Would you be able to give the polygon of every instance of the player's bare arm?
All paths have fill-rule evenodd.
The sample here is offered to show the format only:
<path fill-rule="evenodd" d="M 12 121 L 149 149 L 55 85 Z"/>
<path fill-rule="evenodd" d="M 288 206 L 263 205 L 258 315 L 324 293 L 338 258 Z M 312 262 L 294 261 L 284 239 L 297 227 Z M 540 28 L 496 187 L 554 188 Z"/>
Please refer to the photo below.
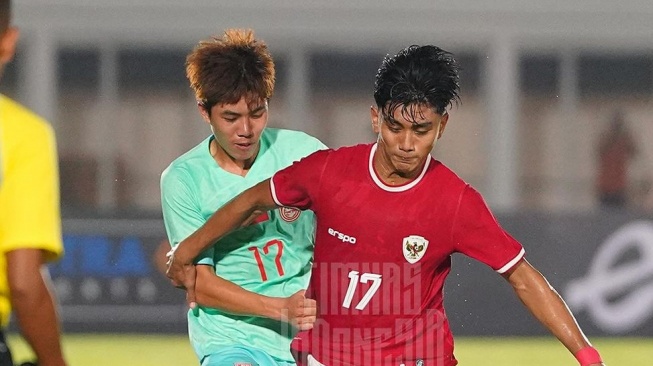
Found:
<path fill-rule="evenodd" d="M 591 345 L 581 330 L 569 309 L 557 292 L 548 282 L 541 273 L 534 268 L 524 259 L 503 276 L 511 285 L 519 298 L 540 323 L 541 323 L 578 359 L 582 366 L 600 366 L 605 364 L 598 362 L 587 363 L 582 360 L 601 358 L 596 353 L 596 357 L 584 357 L 587 352 L 596 352 Z"/>
<path fill-rule="evenodd" d="M 196 298 L 198 304 L 206 307 L 217 308 L 232 314 L 250 316 L 264 317 L 289 323 L 301 330 L 311 329 L 316 319 L 316 304 L 315 300 L 305 298 L 303 289 L 286 298 L 266 296 L 246 290 L 232 282 L 215 275 L 213 267 L 206 265 L 197 265 Z"/>
<path fill-rule="evenodd" d="M 41 269 L 44 264 L 44 253 L 38 249 L 18 249 L 6 253 L 7 267 L 7 277 L 11 294 L 11 302 L 23 336 L 33 349 L 40 365 L 49 366 L 61 366 L 66 365 L 60 345 L 59 327 L 54 300 L 51 295 L 48 286 L 48 278 L 44 278 Z"/>
<path fill-rule="evenodd" d="M 166 274 L 174 286 L 185 288 L 187 292 L 187 301 L 193 308 L 195 303 L 195 288 L 196 270 L 193 264 L 194 258 L 229 232 L 239 227 L 256 211 L 267 211 L 277 207 L 273 199 L 270 189 L 270 178 L 245 191 L 223 206 L 207 220 L 205 224 L 176 246 L 174 250 L 170 252 Z"/>

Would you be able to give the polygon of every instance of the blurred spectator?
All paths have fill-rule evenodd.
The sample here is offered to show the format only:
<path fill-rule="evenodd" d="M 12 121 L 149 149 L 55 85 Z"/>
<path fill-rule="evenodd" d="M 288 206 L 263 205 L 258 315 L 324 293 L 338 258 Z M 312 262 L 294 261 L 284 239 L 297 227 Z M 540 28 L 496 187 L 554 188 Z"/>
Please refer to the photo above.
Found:
<path fill-rule="evenodd" d="M 624 207 L 628 202 L 627 192 L 629 184 L 628 169 L 631 162 L 637 153 L 635 143 L 621 111 L 617 111 L 613 116 L 608 128 L 600 138 L 598 151 L 597 190 L 599 200 L 602 207 Z"/>

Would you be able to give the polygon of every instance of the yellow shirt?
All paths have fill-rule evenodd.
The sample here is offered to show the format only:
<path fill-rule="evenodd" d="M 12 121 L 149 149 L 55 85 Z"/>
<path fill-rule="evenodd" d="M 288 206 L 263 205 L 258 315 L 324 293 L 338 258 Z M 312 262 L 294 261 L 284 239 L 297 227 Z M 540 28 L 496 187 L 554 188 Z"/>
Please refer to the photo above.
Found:
<path fill-rule="evenodd" d="M 63 253 L 59 199 L 59 187 L 56 145 L 53 130 L 49 124 L 24 107 L 0 94 L 0 326 L 7 326 L 11 309 L 7 276 L 5 253 L 16 249 L 27 248 L 43 249 L 47 254 L 47 260 L 58 259 Z"/>

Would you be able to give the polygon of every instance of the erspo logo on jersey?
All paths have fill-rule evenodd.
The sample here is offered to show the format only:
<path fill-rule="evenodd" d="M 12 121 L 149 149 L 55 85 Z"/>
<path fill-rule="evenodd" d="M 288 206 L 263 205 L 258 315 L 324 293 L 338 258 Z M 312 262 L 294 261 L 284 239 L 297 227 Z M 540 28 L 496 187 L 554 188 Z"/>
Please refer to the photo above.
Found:
<path fill-rule="evenodd" d="M 329 228 L 328 231 L 329 234 L 337 238 L 343 242 L 353 244 L 357 243 L 356 242 L 356 238 L 342 233 L 331 228 Z"/>
<path fill-rule="evenodd" d="M 572 309 L 579 310 L 586 309 L 595 321 L 602 329 L 615 333 L 626 333 L 634 330 L 653 317 L 653 222 L 637 221 L 628 224 L 622 227 L 609 236 L 599 248 L 591 262 L 589 270 L 585 277 L 576 279 L 570 282 L 565 290 L 565 298 Z M 627 253 L 639 253 L 638 258 L 624 262 L 620 260 Z"/>

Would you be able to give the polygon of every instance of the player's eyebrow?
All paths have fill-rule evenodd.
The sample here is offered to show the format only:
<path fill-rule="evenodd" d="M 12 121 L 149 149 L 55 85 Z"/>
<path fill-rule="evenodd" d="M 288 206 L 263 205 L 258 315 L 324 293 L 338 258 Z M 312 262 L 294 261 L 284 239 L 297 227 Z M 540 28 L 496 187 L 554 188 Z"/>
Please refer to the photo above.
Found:
<path fill-rule="evenodd" d="M 266 109 L 268 107 L 265 105 L 261 105 L 257 107 L 250 111 L 250 114 L 254 114 L 262 111 Z"/>
<path fill-rule="evenodd" d="M 234 111 L 228 110 L 224 110 L 221 114 L 222 116 L 226 116 L 237 117 L 241 115 L 241 114 Z"/>
<path fill-rule="evenodd" d="M 398 121 L 391 116 L 386 114 L 383 114 L 383 118 L 387 123 L 394 124 L 400 124 L 399 121 Z"/>
<path fill-rule="evenodd" d="M 428 121 L 426 121 L 421 123 L 413 122 L 412 123 L 412 127 L 413 129 L 428 128 L 432 127 L 433 123 L 434 122 Z"/>
<path fill-rule="evenodd" d="M 432 127 L 433 123 L 433 122 L 429 121 L 421 122 L 423 123 L 418 123 L 412 120 L 411 124 L 411 128 L 416 129 L 424 128 L 428 128 Z M 384 114 L 384 118 L 388 124 L 399 125 L 402 124 L 391 116 L 387 115 Z"/>
<path fill-rule="evenodd" d="M 241 116 L 241 113 L 236 112 L 231 110 L 225 110 L 220 114 L 223 116 L 227 116 L 236 117 Z M 266 105 L 261 105 L 252 110 L 247 113 L 250 114 L 255 114 L 260 112 L 266 109 Z"/>

